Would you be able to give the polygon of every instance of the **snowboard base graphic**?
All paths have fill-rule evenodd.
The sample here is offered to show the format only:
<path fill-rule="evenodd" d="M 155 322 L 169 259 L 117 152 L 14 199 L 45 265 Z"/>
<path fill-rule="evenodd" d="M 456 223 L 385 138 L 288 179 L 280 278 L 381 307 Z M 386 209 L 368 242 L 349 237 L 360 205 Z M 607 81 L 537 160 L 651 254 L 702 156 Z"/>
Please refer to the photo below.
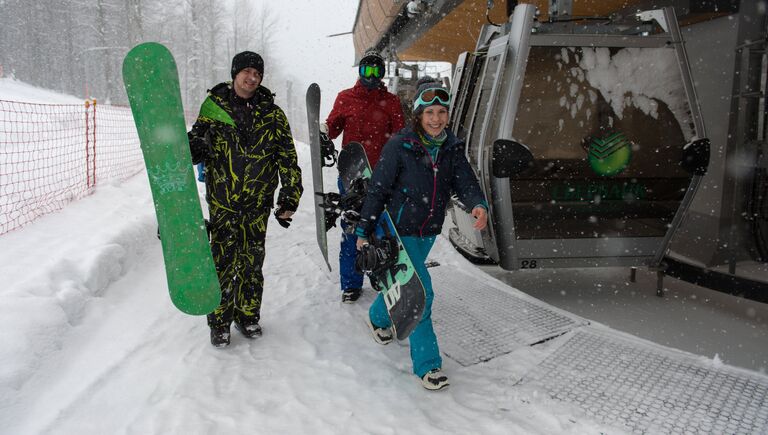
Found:
<path fill-rule="evenodd" d="M 133 48 L 126 56 L 123 63 L 123 79 L 141 144 L 159 227 L 168 286 L 172 302 L 180 311 L 194 315 L 204 315 L 210 313 L 219 305 L 221 297 L 219 283 L 212 257 L 194 175 L 185 124 L 176 64 L 167 48 L 157 43 L 144 43 Z"/>

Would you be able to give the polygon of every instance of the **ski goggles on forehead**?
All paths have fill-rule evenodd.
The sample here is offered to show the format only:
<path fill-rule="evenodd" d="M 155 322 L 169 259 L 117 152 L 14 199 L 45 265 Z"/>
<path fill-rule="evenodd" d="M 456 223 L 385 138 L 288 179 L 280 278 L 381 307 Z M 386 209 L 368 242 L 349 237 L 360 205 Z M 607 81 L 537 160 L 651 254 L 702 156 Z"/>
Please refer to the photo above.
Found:
<path fill-rule="evenodd" d="M 378 65 L 359 65 L 359 73 L 361 77 L 368 78 L 374 77 L 377 78 L 383 78 L 383 68 Z"/>
<path fill-rule="evenodd" d="M 450 105 L 450 95 L 444 88 L 430 88 L 421 92 L 415 101 L 413 107 L 414 110 L 420 106 L 427 106 L 436 104 L 440 104 L 446 107 Z"/>

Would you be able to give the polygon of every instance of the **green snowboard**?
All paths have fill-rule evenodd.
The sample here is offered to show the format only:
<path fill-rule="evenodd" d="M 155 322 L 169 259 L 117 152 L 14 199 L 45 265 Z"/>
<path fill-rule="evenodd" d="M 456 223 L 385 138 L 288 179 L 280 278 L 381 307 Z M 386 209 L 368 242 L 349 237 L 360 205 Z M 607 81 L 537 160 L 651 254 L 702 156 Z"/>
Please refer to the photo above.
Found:
<path fill-rule="evenodd" d="M 172 302 L 180 311 L 194 315 L 204 315 L 213 311 L 220 303 L 221 294 L 208 240 L 193 170 L 184 117 L 176 65 L 172 55 L 164 45 L 156 43 L 144 43 L 133 48 L 126 56 L 123 63 L 123 79 L 140 140 L 153 197 L 160 233 L 168 286 Z"/>

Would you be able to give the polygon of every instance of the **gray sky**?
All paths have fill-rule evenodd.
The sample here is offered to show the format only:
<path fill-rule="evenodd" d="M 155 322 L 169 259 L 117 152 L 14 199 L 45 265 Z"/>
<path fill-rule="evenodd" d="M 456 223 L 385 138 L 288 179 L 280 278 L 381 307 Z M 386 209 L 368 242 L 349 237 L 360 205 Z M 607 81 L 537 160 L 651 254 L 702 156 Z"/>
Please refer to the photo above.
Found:
<path fill-rule="evenodd" d="M 320 85 L 323 95 L 321 110 L 321 119 L 325 118 L 330 110 L 336 95 L 339 91 L 353 86 L 357 77 L 357 72 L 354 66 L 354 52 L 351 34 L 329 38 L 328 35 L 352 31 L 359 1 L 355 0 L 271 0 L 268 7 L 276 14 L 279 34 L 275 39 L 277 50 L 276 55 L 283 71 L 289 71 L 299 82 L 297 91 L 304 95 L 309 84 L 315 82 Z"/>

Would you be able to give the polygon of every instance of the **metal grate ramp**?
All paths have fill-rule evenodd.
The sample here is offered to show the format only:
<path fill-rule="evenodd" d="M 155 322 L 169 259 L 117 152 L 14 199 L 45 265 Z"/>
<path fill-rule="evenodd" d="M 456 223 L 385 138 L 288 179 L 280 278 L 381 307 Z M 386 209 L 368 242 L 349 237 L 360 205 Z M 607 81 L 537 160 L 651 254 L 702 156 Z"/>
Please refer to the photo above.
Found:
<path fill-rule="evenodd" d="M 663 434 L 696 433 L 763 434 L 768 432 L 768 378 L 725 366 L 720 366 L 689 354 L 638 340 L 630 340 L 615 332 L 586 327 L 578 329 L 523 379 L 522 384 L 544 390 L 552 399 L 568 403 L 582 409 L 587 416 L 607 424 L 635 433 L 656 433 Z"/>
<path fill-rule="evenodd" d="M 435 329 L 440 340 L 440 348 L 443 353 L 463 366 L 479 363 L 562 334 L 574 328 L 589 323 L 583 319 L 552 307 L 542 302 L 517 291 L 489 276 L 477 277 L 448 266 L 439 266 L 429 269 L 436 295 L 432 316 Z"/>

